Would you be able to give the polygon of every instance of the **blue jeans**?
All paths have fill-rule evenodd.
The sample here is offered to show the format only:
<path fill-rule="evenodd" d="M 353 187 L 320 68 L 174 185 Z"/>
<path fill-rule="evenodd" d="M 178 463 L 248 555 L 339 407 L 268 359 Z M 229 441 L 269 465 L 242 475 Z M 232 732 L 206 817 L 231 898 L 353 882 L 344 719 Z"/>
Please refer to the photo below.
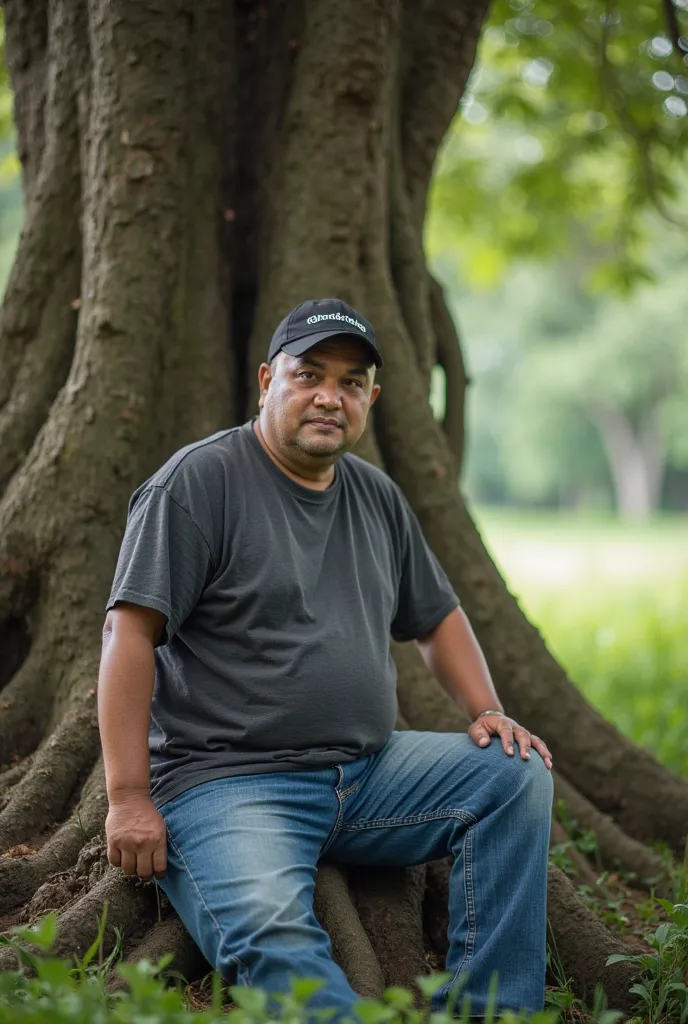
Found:
<path fill-rule="evenodd" d="M 450 884 L 447 968 L 453 979 L 433 997 L 433 1009 L 444 1009 L 451 985 L 461 973 L 468 978 L 460 996 L 470 995 L 471 1015 L 484 1015 L 492 973 L 498 973 L 498 1009 L 537 1011 L 543 1008 L 546 958 L 546 886 L 552 791 L 552 776 L 535 750 L 528 761 L 506 755 L 496 738 L 483 750 L 463 734 L 399 731 L 379 751 L 352 762 L 323 769 L 264 773 L 223 778 L 196 785 L 160 807 L 168 832 L 168 868 L 159 883 L 202 952 L 224 979 L 259 987 L 270 993 L 289 991 L 291 976 L 322 978 L 326 983 L 307 1004 L 314 1009 L 336 1007 L 338 1020 L 352 1013 L 358 997 L 333 959 L 329 937 L 314 915 L 313 896 L 318 858 L 348 864 L 408 866 L 454 855 Z"/>

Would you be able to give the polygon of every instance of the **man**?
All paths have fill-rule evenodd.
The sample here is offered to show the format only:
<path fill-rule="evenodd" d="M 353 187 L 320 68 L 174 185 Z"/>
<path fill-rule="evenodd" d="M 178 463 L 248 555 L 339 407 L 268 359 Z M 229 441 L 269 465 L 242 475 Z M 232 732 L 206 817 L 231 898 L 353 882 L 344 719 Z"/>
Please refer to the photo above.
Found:
<path fill-rule="evenodd" d="M 278 326 L 259 374 L 259 416 L 182 449 L 134 493 L 106 617 L 97 702 L 109 801 L 106 827 L 109 862 L 145 879 L 155 876 L 206 957 L 222 976 L 276 993 L 288 990 L 292 976 L 316 977 L 325 983 L 309 1005 L 336 1008 L 338 1018 L 350 1015 L 357 996 L 332 958 L 329 939 L 313 914 L 313 893 L 319 857 L 352 864 L 411 865 L 452 854 L 448 967 L 453 982 L 463 975 L 473 1014 L 484 1015 L 491 974 L 498 971 L 500 1008 L 539 1010 L 544 994 L 547 856 L 552 798 L 551 756 L 544 742 L 504 715 L 480 649 L 450 583 L 430 550 L 400 490 L 385 474 L 350 453 L 380 392 L 374 372 L 382 363 L 371 323 L 337 298 L 299 304 Z M 389 637 L 417 642 L 430 670 L 473 720 L 468 735 L 394 731 L 397 706 Z M 446 1006 L 449 984 L 434 997 L 435 1009 Z"/>

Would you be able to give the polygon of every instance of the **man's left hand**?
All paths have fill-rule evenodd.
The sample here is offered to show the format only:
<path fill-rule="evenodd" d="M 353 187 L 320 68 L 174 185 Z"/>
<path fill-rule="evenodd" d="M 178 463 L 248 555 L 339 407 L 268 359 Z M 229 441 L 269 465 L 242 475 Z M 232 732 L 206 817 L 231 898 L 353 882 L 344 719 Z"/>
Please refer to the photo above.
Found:
<path fill-rule="evenodd" d="M 553 762 L 552 756 L 543 740 L 528 731 L 506 715 L 502 714 L 487 714 L 476 719 L 469 728 L 468 733 L 476 744 L 482 748 L 489 744 L 491 736 L 495 735 L 500 738 L 505 753 L 510 756 L 514 756 L 514 743 L 518 745 L 521 757 L 529 760 L 531 746 L 542 756 L 546 767 L 551 770 Z"/>

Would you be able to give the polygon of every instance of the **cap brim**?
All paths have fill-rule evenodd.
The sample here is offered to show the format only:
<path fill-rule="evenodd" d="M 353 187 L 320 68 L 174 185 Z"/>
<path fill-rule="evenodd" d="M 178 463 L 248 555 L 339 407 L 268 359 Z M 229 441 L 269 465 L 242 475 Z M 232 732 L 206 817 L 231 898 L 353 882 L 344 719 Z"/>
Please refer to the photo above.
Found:
<path fill-rule="evenodd" d="M 307 335 L 302 338 L 291 341 L 281 346 L 281 350 L 290 355 L 297 356 L 301 355 L 320 342 L 336 336 L 346 335 L 361 343 L 368 351 L 375 365 L 379 368 L 383 365 L 381 356 L 377 348 L 357 331 L 349 330 L 341 327 Z"/>

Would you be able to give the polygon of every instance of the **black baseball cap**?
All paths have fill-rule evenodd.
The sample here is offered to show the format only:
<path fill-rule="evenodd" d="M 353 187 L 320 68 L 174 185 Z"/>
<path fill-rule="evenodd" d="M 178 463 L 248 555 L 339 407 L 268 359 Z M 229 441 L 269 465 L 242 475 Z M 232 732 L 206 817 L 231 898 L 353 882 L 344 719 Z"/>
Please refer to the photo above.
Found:
<path fill-rule="evenodd" d="M 372 360 L 378 368 L 382 366 L 382 360 L 376 342 L 373 326 L 366 318 L 341 300 L 336 298 L 323 298 L 304 301 L 293 309 L 281 322 L 274 333 L 269 349 L 268 358 L 269 363 L 281 350 L 292 356 L 299 356 L 318 343 L 326 339 L 341 335 L 350 335 L 364 343 Z"/>

